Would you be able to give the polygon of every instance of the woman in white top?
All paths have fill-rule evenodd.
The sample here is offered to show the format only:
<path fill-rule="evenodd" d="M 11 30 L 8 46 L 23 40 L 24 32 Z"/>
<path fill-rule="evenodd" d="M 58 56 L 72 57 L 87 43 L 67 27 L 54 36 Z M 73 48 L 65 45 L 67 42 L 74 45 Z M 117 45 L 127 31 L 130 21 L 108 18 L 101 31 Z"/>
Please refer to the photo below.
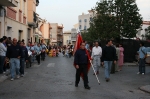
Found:
<path fill-rule="evenodd" d="M 3 69 L 6 55 L 7 48 L 4 44 L 5 41 L 2 37 L 0 40 L 0 74 L 4 73 L 4 70 Z"/>

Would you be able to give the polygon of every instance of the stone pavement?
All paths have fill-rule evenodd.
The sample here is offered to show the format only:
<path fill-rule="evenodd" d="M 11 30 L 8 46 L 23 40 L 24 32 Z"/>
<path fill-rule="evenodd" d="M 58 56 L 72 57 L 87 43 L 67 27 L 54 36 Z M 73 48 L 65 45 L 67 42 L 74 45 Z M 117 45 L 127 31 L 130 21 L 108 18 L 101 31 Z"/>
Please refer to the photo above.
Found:
<path fill-rule="evenodd" d="M 73 58 L 68 58 L 60 56 L 58 57 L 51 58 L 47 57 L 46 60 L 39 65 L 36 64 L 32 67 L 28 69 L 25 69 L 26 75 L 22 78 L 13 80 L 11 82 L 9 78 L 0 83 L 0 99 L 93 99 L 145 99 L 150 99 L 150 94 L 144 92 L 139 89 L 139 87 L 145 85 L 149 85 L 150 79 L 149 80 L 150 74 L 150 67 L 147 66 L 146 71 L 146 75 L 137 75 L 138 68 L 135 66 L 125 66 L 123 67 L 123 71 L 115 73 L 116 74 L 111 74 L 110 82 L 106 83 L 104 76 L 104 68 L 100 68 L 100 73 L 98 77 L 102 85 L 98 85 L 97 81 L 94 75 L 93 76 L 93 71 L 91 68 L 88 75 L 89 79 L 89 85 L 91 88 L 91 90 L 88 90 L 84 89 L 82 78 L 77 89 L 74 85 L 75 75 L 75 70 L 73 66 Z"/>

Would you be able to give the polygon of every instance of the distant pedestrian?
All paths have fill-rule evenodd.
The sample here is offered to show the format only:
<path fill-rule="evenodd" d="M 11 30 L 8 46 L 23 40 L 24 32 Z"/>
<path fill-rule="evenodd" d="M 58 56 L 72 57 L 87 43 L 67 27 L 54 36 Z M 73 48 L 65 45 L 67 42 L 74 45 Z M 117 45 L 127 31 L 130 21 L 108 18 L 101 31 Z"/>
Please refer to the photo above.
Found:
<path fill-rule="evenodd" d="M 17 40 L 15 37 L 13 40 L 13 44 L 9 47 L 8 48 L 6 56 L 10 59 L 10 63 L 11 69 L 10 67 L 11 77 L 12 82 L 13 81 L 15 77 L 15 73 L 16 73 L 18 80 L 20 78 L 19 74 L 20 66 L 20 61 L 21 53 L 21 49 L 20 45 L 17 44 Z"/>
<path fill-rule="evenodd" d="M 139 54 L 139 72 L 136 74 L 140 74 L 144 75 L 145 73 L 145 60 L 146 56 L 145 58 L 147 52 L 145 46 L 144 48 L 144 43 L 142 42 L 140 42 L 140 47 L 138 52 Z"/>
<path fill-rule="evenodd" d="M 124 50 L 123 46 L 124 45 L 120 44 L 119 45 L 120 52 L 118 62 L 119 70 L 117 71 L 122 71 L 122 67 L 124 62 L 124 52 L 123 54 Z"/>
<path fill-rule="evenodd" d="M 117 60 L 115 67 L 115 72 L 118 72 L 118 66 L 119 68 L 118 64 L 118 60 L 120 57 L 120 51 L 119 44 L 116 44 L 116 54 L 117 58 L 116 62 Z"/>
<path fill-rule="evenodd" d="M 75 56 L 74 61 L 76 65 L 75 68 L 76 66 L 76 78 L 75 85 L 77 88 L 80 80 L 80 76 L 83 71 L 84 85 L 85 89 L 90 89 L 89 85 L 88 84 L 88 78 L 87 74 L 88 68 L 88 57 L 86 53 L 85 47 L 85 43 L 81 43 L 80 45 L 80 49 L 79 49 L 75 52 Z"/>
<path fill-rule="evenodd" d="M 102 48 L 100 47 L 98 42 L 95 42 L 95 47 L 93 47 L 92 51 L 92 55 L 91 56 L 93 60 L 93 65 L 95 70 L 96 74 L 99 74 L 99 70 L 101 62 L 102 50 Z M 95 73 L 93 74 L 94 76 L 95 74 Z"/>
<path fill-rule="evenodd" d="M 37 44 L 39 45 L 35 47 L 35 50 L 37 54 L 36 53 L 36 58 L 39 66 L 40 64 L 40 58 L 42 49 L 40 45 L 40 43 Z"/>
<path fill-rule="evenodd" d="M 112 40 L 108 40 L 105 47 L 102 49 L 102 65 L 104 65 L 105 69 L 105 78 L 107 83 L 110 79 L 110 75 L 112 63 L 114 62 L 115 65 L 116 63 L 116 51 L 114 47 L 112 45 Z"/>

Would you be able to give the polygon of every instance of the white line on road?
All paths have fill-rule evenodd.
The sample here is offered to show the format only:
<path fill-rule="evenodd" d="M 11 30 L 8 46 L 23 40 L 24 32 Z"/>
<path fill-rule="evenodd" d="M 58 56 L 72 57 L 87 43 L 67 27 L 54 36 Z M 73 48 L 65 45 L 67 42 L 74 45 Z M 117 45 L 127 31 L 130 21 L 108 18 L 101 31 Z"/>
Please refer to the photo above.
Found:
<path fill-rule="evenodd" d="M 55 63 L 50 63 L 46 66 L 49 67 L 55 67 Z"/>

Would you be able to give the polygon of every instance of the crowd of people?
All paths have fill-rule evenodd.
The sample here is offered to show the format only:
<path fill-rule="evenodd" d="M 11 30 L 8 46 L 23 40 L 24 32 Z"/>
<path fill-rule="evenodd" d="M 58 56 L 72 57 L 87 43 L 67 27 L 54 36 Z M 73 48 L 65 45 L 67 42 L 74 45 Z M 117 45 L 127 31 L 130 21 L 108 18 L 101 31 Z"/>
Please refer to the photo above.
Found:
<path fill-rule="evenodd" d="M 12 82 L 15 78 L 20 78 L 20 76 L 23 77 L 24 75 L 24 71 L 25 65 L 26 63 L 26 68 L 27 68 L 31 67 L 33 62 L 34 62 L 36 59 L 39 66 L 42 59 L 43 62 L 45 60 L 45 56 L 47 48 L 47 46 L 43 43 L 39 44 L 41 43 L 36 43 L 36 42 L 32 45 L 31 41 L 30 43 L 29 41 L 26 47 L 24 41 L 25 40 L 19 41 L 18 42 L 16 38 L 13 38 L 13 40 L 11 40 L 11 37 L 2 36 L 4 37 L 0 39 L 0 74 L 6 73 L 6 71 L 10 69 L 11 78 Z"/>
<path fill-rule="evenodd" d="M 75 61 L 76 74 L 75 87 L 79 87 L 78 86 L 80 80 L 80 76 L 83 72 L 84 84 L 85 89 L 90 89 L 89 85 L 88 84 L 89 81 L 88 80 L 87 72 L 86 72 L 88 69 L 88 60 L 90 60 L 90 61 L 93 65 L 94 70 L 94 74 L 92 75 L 98 75 L 99 73 L 100 66 L 104 67 L 105 73 L 105 78 L 106 82 L 109 82 L 110 80 L 110 74 L 112 74 L 116 72 L 122 71 L 122 69 L 124 62 L 124 51 L 123 44 L 120 43 L 116 44 L 113 43 L 112 40 L 108 40 L 103 48 L 100 46 L 99 42 L 95 41 L 97 42 L 93 43 L 93 46 L 91 46 L 86 42 L 82 42 L 79 49 L 76 51 L 75 56 L 74 63 Z M 139 58 L 138 57 L 139 66 L 139 70 L 137 74 L 140 74 L 145 75 L 145 60 L 147 56 L 147 51 L 145 47 L 143 42 L 140 42 L 140 46 L 139 51 L 137 51 Z M 87 49 L 90 55 L 91 55 L 91 60 L 88 56 L 86 51 Z"/>

